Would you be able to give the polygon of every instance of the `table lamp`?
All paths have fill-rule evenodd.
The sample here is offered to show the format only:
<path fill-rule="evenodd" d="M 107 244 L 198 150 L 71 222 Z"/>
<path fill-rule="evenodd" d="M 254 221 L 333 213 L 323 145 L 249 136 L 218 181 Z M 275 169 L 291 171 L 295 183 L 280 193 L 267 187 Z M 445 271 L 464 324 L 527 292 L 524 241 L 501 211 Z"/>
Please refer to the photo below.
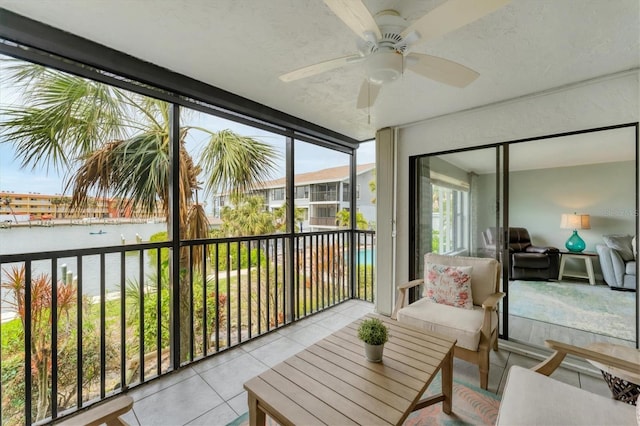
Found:
<path fill-rule="evenodd" d="M 561 221 L 561 229 L 572 229 L 573 233 L 568 239 L 565 244 L 566 249 L 571 252 L 582 252 L 586 246 L 584 241 L 578 234 L 577 230 L 590 229 L 590 216 L 587 214 L 578 214 L 574 213 L 572 214 L 562 214 Z"/>

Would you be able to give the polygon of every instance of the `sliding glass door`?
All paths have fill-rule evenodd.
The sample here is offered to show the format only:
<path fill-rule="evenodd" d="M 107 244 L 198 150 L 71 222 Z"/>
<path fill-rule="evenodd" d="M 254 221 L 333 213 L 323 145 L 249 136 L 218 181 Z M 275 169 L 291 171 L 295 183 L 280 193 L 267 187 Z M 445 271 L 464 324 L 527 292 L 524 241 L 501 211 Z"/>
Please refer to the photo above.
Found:
<path fill-rule="evenodd" d="M 501 318 L 500 333 L 503 338 L 536 346 L 544 346 L 544 340 L 553 339 L 583 346 L 592 342 L 604 342 L 637 347 L 639 301 L 637 291 L 637 247 L 632 242 L 638 231 L 638 124 L 623 125 L 504 143 L 495 146 L 418 156 L 410 158 L 410 223 L 412 234 L 410 241 L 410 279 L 423 277 L 423 255 L 429 252 L 455 256 L 491 257 L 500 260 L 503 269 L 501 288 L 506 294 L 500 306 Z M 586 248 L 579 251 L 567 247 L 566 242 L 574 233 L 584 240 Z M 571 224 L 563 219 L 579 218 L 578 224 Z"/>
<path fill-rule="evenodd" d="M 423 255 L 430 252 L 447 255 L 494 257 L 498 255 L 494 238 L 496 229 L 500 219 L 498 204 L 500 189 L 497 177 L 496 168 L 499 163 L 498 148 L 494 147 L 439 155 L 414 157 L 411 162 L 411 172 L 413 176 L 414 195 L 412 202 L 414 238 L 412 239 L 413 267 L 412 272 L 415 278 L 423 275 Z"/>
<path fill-rule="evenodd" d="M 631 242 L 636 233 L 636 128 L 632 126 L 596 131 L 592 131 L 509 144 L 509 169 L 508 216 L 510 229 L 520 229 L 519 242 L 528 252 L 512 252 L 508 292 L 509 306 L 509 339 L 539 346 L 548 338 L 582 346 L 594 342 L 605 342 L 628 346 L 636 345 L 636 311 L 635 272 Z M 579 237 L 584 243 L 584 248 L 567 245 L 569 237 Z M 627 248 L 628 256 L 619 256 L 622 248 Z"/>

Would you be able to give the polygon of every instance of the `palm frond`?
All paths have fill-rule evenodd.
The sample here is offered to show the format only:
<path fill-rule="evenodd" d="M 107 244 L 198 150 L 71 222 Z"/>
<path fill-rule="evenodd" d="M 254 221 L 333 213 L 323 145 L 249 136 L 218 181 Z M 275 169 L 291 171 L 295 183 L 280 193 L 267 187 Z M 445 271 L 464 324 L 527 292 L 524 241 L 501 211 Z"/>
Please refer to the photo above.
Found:
<path fill-rule="evenodd" d="M 153 213 L 160 202 L 164 208 L 167 204 L 167 188 L 169 187 L 170 163 L 168 152 L 163 147 L 163 138 L 155 133 L 141 135 L 125 140 L 113 141 L 105 145 L 85 158 L 83 163 L 71 179 L 70 183 L 73 187 L 73 196 L 70 208 L 75 209 L 82 209 L 86 206 L 92 194 L 115 197 L 122 203 L 128 203 L 120 206 L 147 213 Z"/>
<path fill-rule="evenodd" d="M 276 169 L 276 161 L 278 154 L 272 146 L 252 138 L 239 135 L 228 129 L 213 133 L 203 150 L 201 156 L 200 165 L 205 173 L 205 190 L 208 195 L 216 191 L 232 193 L 246 193 L 257 187 L 259 183 L 268 180 Z"/>
<path fill-rule="evenodd" d="M 3 142 L 13 143 L 22 167 L 67 168 L 73 160 L 90 152 L 105 141 L 122 137 L 124 133 L 126 110 L 120 91 L 110 86 L 54 70 L 23 63 L 8 68 L 10 72 L 7 78 L 13 85 L 27 106 L 18 105 L 2 106 L 0 112 L 8 118 L 0 123 L 0 133 L 3 137 Z"/>
<path fill-rule="evenodd" d="M 193 204 L 189 210 L 187 218 L 187 226 L 184 238 L 190 240 L 195 239 L 206 238 L 209 234 L 209 223 L 202 205 L 198 204 Z M 203 245 L 196 245 L 192 250 L 191 263 L 198 268 L 202 264 L 203 256 L 202 252 L 203 250 Z"/>

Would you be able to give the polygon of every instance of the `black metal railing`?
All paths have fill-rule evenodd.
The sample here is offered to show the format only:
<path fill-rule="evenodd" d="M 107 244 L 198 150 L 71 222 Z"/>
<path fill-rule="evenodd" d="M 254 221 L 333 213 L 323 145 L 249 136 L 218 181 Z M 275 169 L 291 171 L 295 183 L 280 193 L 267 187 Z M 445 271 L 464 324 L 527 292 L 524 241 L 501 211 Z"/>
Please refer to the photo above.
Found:
<path fill-rule="evenodd" d="M 373 301 L 375 232 L 371 231 L 337 231 L 184 241 L 180 242 L 179 283 L 171 283 L 171 241 L 74 250 L 0 255 L 3 288 L 0 313 L 12 312 L 16 319 L 0 324 L 2 338 L 0 396 L 2 405 L 1 424 L 28 424 L 54 420 L 158 377 L 196 360 L 210 356 L 351 298 Z M 180 300 L 178 312 L 172 311 L 173 285 L 179 288 Z M 173 360 L 171 356 L 176 345 L 180 347 L 181 360 Z M 180 337 L 174 334 L 173 320 L 179 323 Z"/>

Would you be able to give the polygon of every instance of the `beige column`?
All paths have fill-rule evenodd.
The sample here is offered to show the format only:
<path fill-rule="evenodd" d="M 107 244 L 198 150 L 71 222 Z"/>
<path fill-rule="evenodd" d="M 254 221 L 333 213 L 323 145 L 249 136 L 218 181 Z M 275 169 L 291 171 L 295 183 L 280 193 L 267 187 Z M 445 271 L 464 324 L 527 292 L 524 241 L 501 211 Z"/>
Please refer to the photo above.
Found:
<path fill-rule="evenodd" d="M 376 265 L 376 291 L 375 295 L 376 305 L 376 312 L 385 315 L 390 315 L 393 309 L 395 297 L 395 185 L 395 142 L 394 131 L 391 127 L 377 130 L 376 139 Z"/>

